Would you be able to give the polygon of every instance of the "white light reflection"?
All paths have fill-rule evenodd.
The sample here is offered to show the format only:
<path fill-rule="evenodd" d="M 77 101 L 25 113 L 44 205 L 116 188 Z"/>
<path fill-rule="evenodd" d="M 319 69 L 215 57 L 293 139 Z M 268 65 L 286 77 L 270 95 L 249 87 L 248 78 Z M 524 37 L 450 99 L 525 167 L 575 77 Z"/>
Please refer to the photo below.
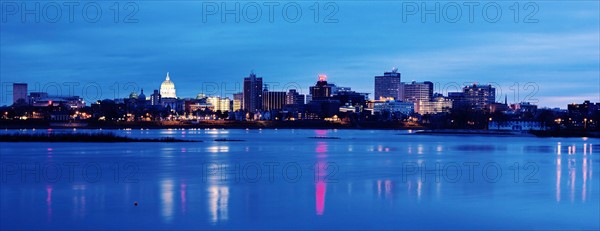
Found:
<path fill-rule="evenodd" d="M 170 223 L 171 222 L 173 218 L 174 202 L 174 193 L 173 191 L 174 187 L 173 180 L 171 179 L 166 179 L 161 182 L 161 208 L 162 206 L 161 213 L 163 219 L 166 223 Z"/>
<path fill-rule="evenodd" d="M 207 148 L 207 151 L 211 153 L 225 153 L 229 152 L 229 146 L 211 146 Z"/>
<path fill-rule="evenodd" d="M 208 187 L 208 194 L 210 218 L 210 222 L 216 223 L 220 221 L 224 221 L 228 220 L 228 208 L 229 188 L 225 186 L 213 185 Z"/>

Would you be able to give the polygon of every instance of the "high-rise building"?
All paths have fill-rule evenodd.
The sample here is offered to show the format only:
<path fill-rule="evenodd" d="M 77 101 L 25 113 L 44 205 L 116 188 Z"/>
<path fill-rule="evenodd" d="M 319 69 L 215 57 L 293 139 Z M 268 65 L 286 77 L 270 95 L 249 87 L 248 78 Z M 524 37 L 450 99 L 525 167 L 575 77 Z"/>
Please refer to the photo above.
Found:
<path fill-rule="evenodd" d="M 262 94 L 262 104 L 263 110 L 278 110 L 283 108 L 283 107 L 286 103 L 287 93 L 285 92 L 281 92 L 269 91 L 265 89 Z"/>
<path fill-rule="evenodd" d="M 413 82 L 409 84 L 404 84 L 404 101 L 411 102 L 415 103 L 419 101 L 429 101 L 432 99 L 433 93 L 433 83 L 428 81 L 422 82 Z"/>
<path fill-rule="evenodd" d="M 339 100 L 341 105 L 345 105 L 347 104 L 353 106 L 365 105 L 365 104 L 368 99 L 368 93 L 359 93 L 355 91 L 354 91 L 349 87 L 338 87 L 335 93 L 332 97 L 334 99 Z"/>
<path fill-rule="evenodd" d="M 287 94 L 286 97 L 286 105 L 301 105 L 305 104 L 305 95 L 301 94 L 298 93 L 296 89 L 290 89 Z"/>
<path fill-rule="evenodd" d="M 413 81 L 412 83 L 403 85 L 404 91 L 404 102 L 411 102 L 415 104 L 415 108 L 414 109 L 416 113 L 422 111 L 420 107 L 425 103 L 423 102 L 430 102 L 433 96 L 433 83 L 428 81 L 422 82 L 417 82 Z"/>
<path fill-rule="evenodd" d="M 495 88 L 490 85 L 481 86 L 476 84 L 469 86 L 465 86 L 463 89 L 463 99 L 465 103 L 473 109 L 478 110 L 482 110 L 486 109 L 488 105 L 495 102 Z"/>
<path fill-rule="evenodd" d="M 15 105 L 20 99 L 22 103 L 27 103 L 27 95 L 28 87 L 27 83 L 13 83 L 13 102 Z"/>
<path fill-rule="evenodd" d="M 262 109 L 262 78 L 257 76 L 252 72 L 248 77 L 244 78 L 243 93 L 243 110 L 254 111 Z"/>
<path fill-rule="evenodd" d="M 415 108 L 418 109 L 417 113 L 422 115 L 427 114 L 434 114 L 446 112 L 449 112 L 453 105 L 452 104 L 452 100 L 446 97 L 442 97 L 444 96 L 440 94 L 434 94 L 433 99 L 430 101 L 422 101 L 415 103 Z"/>
<path fill-rule="evenodd" d="M 230 100 L 229 98 L 213 97 L 208 97 L 206 100 L 207 103 L 213 106 L 213 110 L 215 111 L 219 111 L 224 112 L 230 111 Z"/>
<path fill-rule="evenodd" d="M 403 95 L 401 91 L 401 73 L 398 73 L 396 67 L 390 72 L 384 72 L 384 76 L 375 76 L 375 80 L 374 99 L 378 100 L 382 98 L 387 99 L 392 98 L 398 100 L 402 100 L 401 96 Z"/>
<path fill-rule="evenodd" d="M 161 105 L 161 96 L 158 89 L 157 91 L 156 88 L 151 95 L 150 97 L 151 105 L 155 106 L 160 105 Z"/>
<path fill-rule="evenodd" d="M 312 100 L 316 100 L 330 98 L 333 93 L 335 86 L 334 84 L 328 84 L 326 75 L 320 75 L 319 74 L 317 83 L 313 86 L 310 87 L 310 93 L 312 97 Z"/>
<path fill-rule="evenodd" d="M 163 99 L 173 99 L 177 98 L 176 95 L 176 91 L 174 83 L 170 80 L 170 77 L 168 71 L 166 77 L 167 78 L 163 82 L 160 87 L 160 94 Z"/>
<path fill-rule="evenodd" d="M 242 110 L 243 100 L 243 93 L 237 93 L 233 94 L 233 101 L 232 110 L 235 111 Z"/>

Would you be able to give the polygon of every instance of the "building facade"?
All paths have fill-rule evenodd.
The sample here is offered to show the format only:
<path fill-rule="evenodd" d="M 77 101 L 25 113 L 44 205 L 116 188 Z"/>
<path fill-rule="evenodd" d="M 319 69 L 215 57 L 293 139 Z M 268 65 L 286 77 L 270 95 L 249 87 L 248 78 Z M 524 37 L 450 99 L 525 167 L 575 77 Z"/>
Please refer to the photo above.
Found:
<path fill-rule="evenodd" d="M 242 104 L 244 110 L 253 111 L 262 109 L 262 88 L 263 82 L 261 77 L 257 77 L 253 72 L 248 77 L 244 78 L 243 91 L 243 100 Z"/>
<path fill-rule="evenodd" d="M 243 102 L 243 93 L 236 93 L 234 94 L 233 95 L 232 110 L 235 111 L 242 110 Z"/>
<path fill-rule="evenodd" d="M 213 106 L 212 110 L 214 111 L 218 111 L 225 112 L 232 110 L 230 108 L 230 104 L 231 100 L 229 98 L 213 97 L 208 97 L 206 100 L 207 103 Z"/>
<path fill-rule="evenodd" d="M 312 100 L 325 99 L 326 99 L 332 96 L 335 85 L 327 83 L 327 76 L 325 75 L 320 75 L 319 74 L 317 83 L 309 88 L 310 89 L 310 93 L 312 97 Z"/>
<path fill-rule="evenodd" d="M 488 105 L 495 102 L 495 92 L 496 94 L 495 88 L 490 85 L 486 85 L 482 86 L 480 85 L 474 84 L 470 86 L 465 86 L 463 89 L 463 94 L 462 96 L 464 101 L 471 109 L 478 110 L 482 110 L 486 109 Z"/>
<path fill-rule="evenodd" d="M 374 88 L 374 99 L 376 100 L 385 99 L 389 99 L 402 100 L 401 96 L 403 95 L 401 92 L 402 88 L 401 87 L 402 83 L 401 82 L 401 73 L 397 73 L 397 69 L 394 68 L 391 72 L 385 72 L 383 76 L 375 76 Z"/>
<path fill-rule="evenodd" d="M 305 104 L 305 97 L 303 94 L 299 94 L 296 89 L 290 89 L 287 94 L 286 97 L 286 105 L 301 105 Z"/>
<path fill-rule="evenodd" d="M 273 110 L 281 110 L 286 103 L 287 99 L 287 94 L 286 92 L 282 92 L 268 91 L 264 90 L 262 94 L 262 104 L 263 108 L 262 109 L 266 111 Z"/>
<path fill-rule="evenodd" d="M 20 99 L 22 103 L 27 103 L 27 95 L 28 87 L 27 83 L 13 83 L 13 104 L 16 104 Z"/>

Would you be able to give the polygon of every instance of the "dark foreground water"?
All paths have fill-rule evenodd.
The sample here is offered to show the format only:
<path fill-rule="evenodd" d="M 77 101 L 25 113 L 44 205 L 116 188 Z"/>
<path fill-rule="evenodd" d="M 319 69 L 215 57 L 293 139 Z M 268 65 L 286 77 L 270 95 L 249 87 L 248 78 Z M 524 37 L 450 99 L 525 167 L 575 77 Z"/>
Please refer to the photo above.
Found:
<path fill-rule="evenodd" d="M 1 180 L 0 195 L 0 229 L 209 229 L 514 229 L 600 229 L 600 141 L 596 139 L 470 136 L 440 136 L 416 135 L 405 131 L 319 130 L 116 130 L 112 132 L 135 137 L 172 137 L 205 141 L 197 143 L 0 143 Z M 52 130 L 50 132 L 91 132 L 84 130 Z M 215 142 L 219 138 L 242 140 L 235 142 Z M 1 132 L 49 132 L 44 130 L 10 131 Z M 335 137 L 341 139 L 316 139 L 308 137 Z"/>

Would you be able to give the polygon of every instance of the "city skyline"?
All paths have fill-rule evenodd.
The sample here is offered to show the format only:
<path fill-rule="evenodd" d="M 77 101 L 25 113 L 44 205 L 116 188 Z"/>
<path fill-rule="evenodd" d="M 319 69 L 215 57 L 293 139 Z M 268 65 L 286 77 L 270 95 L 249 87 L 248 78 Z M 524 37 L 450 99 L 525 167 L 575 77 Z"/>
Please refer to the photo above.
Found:
<path fill-rule="evenodd" d="M 405 102 L 416 102 L 420 100 L 429 101 L 433 99 L 431 95 L 422 99 L 416 100 L 404 95 L 411 91 L 408 87 L 413 86 L 420 88 L 423 84 L 427 85 L 430 94 L 439 94 L 445 97 L 451 97 L 451 93 L 460 93 L 463 89 L 473 85 L 482 86 L 490 86 L 495 88 L 499 91 L 493 97 L 496 102 L 513 104 L 526 103 L 532 103 L 543 108 L 555 108 L 566 109 L 569 104 L 581 103 L 577 101 L 568 102 L 568 104 L 551 107 L 537 101 L 520 100 L 522 101 L 508 100 L 512 96 L 523 94 L 522 92 L 503 92 L 502 86 L 498 86 L 493 84 L 483 84 L 477 81 L 460 83 L 454 82 L 442 84 L 425 80 L 419 81 L 414 80 L 407 82 L 400 78 L 401 73 L 395 66 L 389 70 L 381 72 L 382 74 L 372 76 L 371 82 L 376 82 L 378 78 L 392 74 L 397 77 L 400 81 L 396 87 L 400 98 L 391 97 L 395 100 Z M 159 96 L 164 95 L 163 87 L 167 85 L 169 97 L 161 97 L 167 99 L 191 99 L 195 98 L 199 95 L 203 95 L 211 97 L 233 98 L 236 94 L 245 92 L 244 87 L 249 77 L 241 77 L 242 80 L 238 83 L 234 83 L 227 86 L 226 83 L 208 82 L 210 84 L 218 84 L 210 86 L 216 91 L 206 93 L 201 90 L 189 95 L 179 94 L 174 98 L 176 89 L 175 85 L 176 81 L 171 81 L 170 72 L 166 72 L 166 76 L 158 87 L 143 87 L 140 85 L 129 83 L 128 88 L 132 88 L 135 90 L 120 93 L 117 97 L 102 97 L 92 101 L 87 100 L 85 96 L 74 94 L 53 94 L 43 90 L 55 90 L 60 85 L 52 84 L 40 87 L 39 83 L 28 89 L 25 95 L 29 93 L 45 93 L 50 96 L 79 96 L 86 102 L 91 104 L 97 101 L 108 99 L 112 100 L 117 99 L 127 98 L 134 94 L 142 93 L 145 88 L 147 92 L 156 91 L 161 91 Z M 257 87 L 261 89 L 254 94 L 264 91 L 269 88 L 269 91 L 286 92 L 291 89 L 296 91 L 300 94 L 311 95 L 311 89 L 315 82 L 306 86 L 302 86 L 297 83 L 267 81 L 263 81 L 264 77 L 258 77 L 252 69 L 249 76 L 253 76 L 259 80 Z M 7 95 L 12 95 L 14 98 L 15 92 L 7 88 L 12 86 L 12 84 L 20 85 L 25 84 L 25 88 L 30 84 L 26 82 L 17 82 L 3 85 L 5 92 L 4 101 Z M 375 83 L 371 92 L 362 92 L 368 95 L 373 95 L 368 100 L 378 100 L 373 92 L 377 91 L 377 83 Z M 324 80 L 327 82 L 329 78 L 326 74 L 317 74 L 317 83 Z M 72 82 L 69 82 L 64 88 L 70 87 L 66 90 L 76 91 Z M 340 84 L 336 81 L 329 81 L 329 83 L 340 87 Z M 148 95 L 145 100 L 153 101 L 153 95 Z M 341 86 L 357 89 L 355 86 L 348 86 L 341 83 Z M 10 103 L 1 106 L 10 106 L 14 99 L 11 98 Z M 536 87 L 530 81 L 528 87 Z M 536 99 L 534 94 L 528 96 L 532 99 Z M 594 100 L 584 99 L 582 101 L 590 101 L 594 102 Z M 271 88 L 271 84 L 275 84 L 275 89 Z M 144 86 L 151 86 L 147 82 Z M 187 86 L 183 83 L 178 86 Z M 59 89 L 64 92 L 61 85 Z M 75 87 L 81 85 L 75 83 Z M 23 92 L 19 92 L 16 94 L 23 94 Z M 233 88 L 228 88 L 231 86 L 236 86 Z"/>
<path fill-rule="evenodd" d="M 456 23 L 435 22 L 433 15 L 422 23 L 420 15 L 408 17 L 403 22 L 402 5 L 393 3 L 338 2 L 337 23 L 314 23 L 308 3 L 303 3 L 305 13 L 299 22 L 291 23 L 276 17 L 273 23 L 267 20 L 251 23 L 245 21 L 235 22 L 233 16 L 222 22 L 220 17 L 208 17 L 203 21 L 202 4 L 193 2 L 178 2 L 168 5 L 157 2 L 138 2 L 137 23 L 114 23 L 110 14 L 106 13 L 100 22 L 92 23 L 76 18 L 74 23 L 60 21 L 54 24 L 43 20 L 38 23 L 27 23 L 12 15 L 7 16 L 0 29 L 2 33 L 1 42 L 11 46 L 3 46 L 0 56 L 2 83 L 23 82 L 59 82 L 97 83 L 108 93 L 115 82 L 132 82 L 147 90 L 154 89 L 167 71 L 171 72 L 175 82 L 186 83 L 178 88 L 178 94 L 192 96 L 201 91 L 201 83 L 214 82 L 242 85 L 239 79 L 253 69 L 263 77 L 273 82 L 291 82 L 300 84 L 305 94 L 318 73 L 327 73 L 332 81 L 343 85 L 354 86 L 353 90 L 374 94 L 372 77 L 395 66 L 400 69 L 404 82 L 419 81 L 430 81 L 434 83 L 497 83 L 507 92 L 517 82 L 521 91 L 528 82 L 536 83 L 539 87 L 536 96 L 539 105 L 564 108 L 566 104 L 585 100 L 600 101 L 599 63 L 598 2 L 538 2 L 539 11 L 535 15 L 536 23 L 513 22 L 509 3 L 503 4 L 504 13 L 501 22 L 490 23 L 480 17 L 475 17 L 473 22 L 464 19 Z M 1 104 L 10 104 L 10 99 L 6 98 Z M 120 96 L 126 95 L 130 92 L 121 92 Z"/>

